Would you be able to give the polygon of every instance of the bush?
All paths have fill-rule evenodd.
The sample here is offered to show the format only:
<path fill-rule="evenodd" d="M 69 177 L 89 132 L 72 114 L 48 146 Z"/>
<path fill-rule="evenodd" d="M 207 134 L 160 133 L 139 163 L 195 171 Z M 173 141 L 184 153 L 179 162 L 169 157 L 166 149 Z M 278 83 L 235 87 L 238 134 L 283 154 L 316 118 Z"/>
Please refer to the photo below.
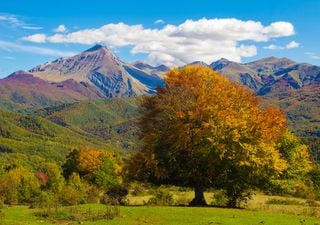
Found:
<path fill-rule="evenodd" d="M 93 210 L 90 208 L 84 209 L 86 208 L 75 207 L 72 207 L 68 208 L 61 208 L 55 211 L 49 210 L 47 209 L 39 211 L 38 211 L 34 214 L 39 217 L 43 217 L 52 220 L 72 221 L 76 221 L 80 224 L 83 221 L 88 221 L 107 220 L 111 220 L 115 218 L 120 216 L 120 209 L 117 207 L 106 207 L 105 209 L 101 210 Z"/>
<path fill-rule="evenodd" d="M 126 197 L 128 194 L 128 189 L 125 187 L 121 186 L 118 186 L 111 188 L 106 192 L 107 196 L 105 196 L 104 201 L 103 203 L 107 204 L 116 205 L 127 205 L 128 203 Z"/>
<path fill-rule="evenodd" d="M 41 191 L 33 200 L 33 201 L 30 206 L 32 208 L 51 208 L 56 204 L 54 204 L 55 202 L 53 194 L 49 193 L 50 192 L 45 192 Z"/>
<path fill-rule="evenodd" d="M 102 195 L 100 190 L 96 187 L 92 185 L 90 185 L 86 188 L 87 202 L 90 203 L 100 203 L 100 199 Z"/>
<path fill-rule="evenodd" d="M 149 201 L 144 204 L 149 205 L 173 205 L 174 201 L 173 199 L 173 195 L 168 191 L 162 190 L 157 190 L 153 197 L 148 200 Z"/>
<path fill-rule="evenodd" d="M 59 201 L 62 205 L 69 206 L 74 205 L 78 205 L 82 203 L 86 203 L 86 198 L 87 200 L 85 193 L 80 190 L 77 190 L 76 188 L 69 186 L 65 186 L 63 191 L 60 193 L 59 197 Z"/>
<path fill-rule="evenodd" d="M 213 198 L 212 205 L 219 206 L 225 206 L 227 205 L 227 201 L 228 201 L 225 195 L 225 192 L 222 190 L 218 190 L 213 193 Z"/>
<path fill-rule="evenodd" d="M 176 197 L 175 201 L 175 205 L 181 206 L 185 206 L 189 205 L 189 204 L 192 199 L 188 198 L 186 195 L 182 195 L 178 197 Z"/>
<path fill-rule="evenodd" d="M 134 196 L 138 196 L 143 194 L 144 190 L 144 187 L 143 186 L 139 184 L 135 184 L 133 187 L 131 194 Z"/>

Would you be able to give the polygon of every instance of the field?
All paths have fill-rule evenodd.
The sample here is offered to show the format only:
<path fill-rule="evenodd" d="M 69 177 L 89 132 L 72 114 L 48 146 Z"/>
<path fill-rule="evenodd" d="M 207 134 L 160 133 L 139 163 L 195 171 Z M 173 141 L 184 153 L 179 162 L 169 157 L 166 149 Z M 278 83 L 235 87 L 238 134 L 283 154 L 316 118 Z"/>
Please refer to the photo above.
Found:
<path fill-rule="evenodd" d="M 95 221 L 83 219 L 83 215 L 88 213 L 93 214 L 96 212 L 103 212 L 109 207 L 101 204 L 89 204 L 77 206 L 59 208 L 54 217 L 36 217 L 37 213 L 47 211 L 42 209 L 30 209 L 26 206 L 15 206 L 2 209 L 0 216 L 0 225 L 50 225 L 59 224 L 66 225 L 79 224 L 92 225 L 117 224 L 130 225 L 147 224 L 162 225 L 166 224 L 197 225 L 275 225 L 320 225 L 319 211 L 320 207 L 310 207 L 306 205 L 304 199 L 274 196 L 269 196 L 258 194 L 247 205 L 247 209 L 230 209 L 215 207 L 198 207 L 164 206 L 145 206 L 141 205 L 133 206 L 123 206 L 119 207 L 120 215 L 111 220 L 99 219 Z M 143 200 L 147 200 L 150 196 L 139 196 L 135 197 L 129 196 L 130 202 L 134 204 L 141 204 Z M 180 197 L 177 192 L 173 195 L 176 200 L 180 198 L 183 193 L 188 200 L 191 196 L 191 192 L 180 193 Z M 210 193 L 206 193 L 207 200 L 212 197 Z M 274 204 L 265 204 L 269 201 L 277 202 Z"/>
<path fill-rule="evenodd" d="M 120 216 L 112 220 L 102 220 L 81 222 L 77 221 L 65 221 L 61 220 L 57 221 L 50 221 L 35 217 L 33 214 L 36 210 L 31 210 L 24 206 L 17 206 L 15 207 L 11 207 L 4 210 L 4 219 L 2 219 L 1 225 L 34 225 L 73 224 L 83 224 L 87 225 L 100 224 L 123 224 L 127 225 L 150 224 L 173 224 L 186 224 L 190 225 L 194 224 L 231 225 L 309 225 L 315 225 L 320 224 L 320 219 L 310 217 L 268 212 L 244 210 L 239 209 L 207 208 L 177 207 L 158 207 L 136 206 L 128 206 L 120 207 Z M 91 208 L 93 211 L 101 209 L 106 206 L 100 205 L 84 205 L 83 208 Z"/>

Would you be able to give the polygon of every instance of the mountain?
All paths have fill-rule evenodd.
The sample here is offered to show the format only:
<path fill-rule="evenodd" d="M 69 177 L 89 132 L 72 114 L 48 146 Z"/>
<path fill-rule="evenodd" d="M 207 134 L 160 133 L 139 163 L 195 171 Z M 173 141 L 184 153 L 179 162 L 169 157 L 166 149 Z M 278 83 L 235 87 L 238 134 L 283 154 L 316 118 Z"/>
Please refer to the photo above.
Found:
<path fill-rule="evenodd" d="M 210 64 L 210 67 L 224 75 L 231 80 L 242 84 L 247 86 L 256 92 L 263 86 L 263 83 L 261 79 L 255 71 L 244 65 L 234 62 L 230 61 L 226 59 L 223 58 L 219 60 Z"/>
<path fill-rule="evenodd" d="M 51 62 L 36 66 L 27 72 L 23 71 L 18 71 L 1 80 L 0 78 L 0 106 L 12 110 L 22 110 L 32 108 L 38 108 L 70 102 L 101 98 L 126 97 L 136 96 L 155 93 L 156 86 L 163 85 L 163 73 L 169 69 L 163 65 L 156 67 L 140 63 L 130 64 L 122 61 L 107 48 L 101 45 L 95 45 L 95 46 L 77 55 L 67 58 L 59 58 Z"/>
<path fill-rule="evenodd" d="M 0 106 L 15 111 L 15 110 L 42 107 L 65 102 L 71 102 L 81 100 L 100 98 L 104 97 L 103 93 L 96 87 L 86 82 L 77 82 L 73 79 L 69 79 L 59 82 L 50 82 L 39 78 L 28 72 L 22 71 L 18 71 L 5 78 L 0 80 Z"/>
<path fill-rule="evenodd" d="M 210 67 L 224 75 L 230 79 L 246 86 L 253 90 L 258 96 L 262 96 L 296 89 L 300 89 L 306 86 L 319 84 L 320 76 L 320 67 L 304 63 L 298 63 L 292 60 L 285 58 L 268 57 L 263 59 L 248 63 L 242 64 L 224 59 L 219 60 L 210 64 Z"/>
<path fill-rule="evenodd" d="M 41 65 L 35 67 L 29 71 L 33 75 L 45 80 L 53 82 L 61 82 L 70 79 L 79 82 L 84 82 L 96 87 L 103 93 L 105 97 L 123 97 L 136 96 L 149 93 L 154 93 L 156 87 L 162 84 L 162 78 L 153 73 L 151 74 L 132 65 L 123 62 L 106 47 L 101 45 L 96 45 L 91 48 L 77 55 L 67 58 L 60 58 L 54 61 Z"/>
<path fill-rule="evenodd" d="M 152 66 L 146 63 L 139 61 L 132 63 L 133 66 L 141 70 L 149 73 L 152 74 L 163 76 L 164 73 L 170 69 L 170 68 L 162 64 L 163 65 L 156 66 Z"/>

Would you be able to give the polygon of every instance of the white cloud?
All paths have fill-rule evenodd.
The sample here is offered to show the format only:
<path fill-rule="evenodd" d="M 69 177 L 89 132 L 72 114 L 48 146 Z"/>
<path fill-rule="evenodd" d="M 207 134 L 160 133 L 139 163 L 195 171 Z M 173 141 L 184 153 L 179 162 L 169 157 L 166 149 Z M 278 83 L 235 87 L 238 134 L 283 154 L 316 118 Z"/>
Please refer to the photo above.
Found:
<path fill-rule="evenodd" d="M 285 47 L 272 44 L 269 45 L 262 48 L 265 48 L 263 49 L 274 50 L 280 50 L 285 49 Z"/>
<path fill-rule="evenodd" d="M 298 48 L 300 45 L 301 44 L 295 41 L 292 41 L 290 42 L 284 46 L 282 46 L 271 44 L 267 46 L 262 47 L 265 49 L 272 50 L 276 50 L 291 49 Z"/>
<path fill-rule="evenodd" d="M 2 22 L 6 22 L 10 24 L 20 24 L 23 22 L 19 20 L 16 15 L 10 14 L 0 14 L 0 21 Z"/>
<path fill-rule="evenodd" d="M 67 56 L 71 56 L 77 54 L 74 52 L 66 51 L 62 51 L 48 48 L 38 47 L 26 45 L 23 45 L 15 43 L 4 41 L 0 40 L 0 49 L 10 52 L 15 51 L 19 51 L 28 52 L 41 55 L 53 56 L 62 57 Z"/>
<path fill-rule="evenodd" d="M 65 25 L 63 24 L 59 25 L 56 29 L 55 27 L 54 32 L 59 33 L 63 33 L 67 31 L 67 29 Z"/>
<path fill-rule="evenodd" d="M 166 22 L 162 19 L 157 19 L 159 20 L 154 21 L 154 24 L 164 24 Z"/>
<path fill-rule="evenodd" d="M 298 48 L 300 45 L 301 44 L 295 41 L 292 41 L 286 45 L 286 48 L 289 49 Z"/>
<path fill-rule="evenodd" d="M 294 28 L 292 24 L 288 22 L 276 22 L 266 26 L 262 25 L 260 21 L 244 21 L 236 19 L 208 19 L 204 18 L 199 20 L 187 20 L 183 23 L 178 25 L 173 25 L 169 24 L 160 29 L 152 29 L 143 27 L 141 24 L 135 25 L 129 25 L 122 23 L 112 24 L 107 24 L 99 28 L 85 29 L 64 34 L 59 33 L 49 36 L 45 36 L 45 42 L 54 43 L 74 43 L 90 45 L 97 43 L 102 43 L 112 47 L 118 47 L 130 46 L 132 54 L 140 53 L 144 53 L 148 54 L 149 63 L 156 64 L 162 63 L 175 66 L 191 62 L 195 60 L 200 60 L 209 63 L 223 57 L 235 61 L 240 62 L 242 57 L 250 57 L 257 54 L 257 49 L 253 42 L 265 42 L 275 38 L 294 35 Z M 24 40 L 35 42 L 34 35 L 24 37 Z M 241 41 L 248 42 L 252 44 L 245 44 Z"/>
<path fill-rule="evenodd" d="M 36 43 L 45 43 L 46 41 L 46 35 L 41 33 L 39 33 L 37 34 L 32 35 L 25 37 L 23 37 L 22 40 L 23 40 Z"/>
<path fill-rule="evenodd" d="M 19 16 L 12 14 L 0 14 L 0 22 L 4 23 L 12 27 L 16 27 L 29 30 L 38 30 L 43 29 L 43 27 L 37 26 L 33 26 L 35 25 L 25 23 L 22 19 L 19 18 Z"/>
<path fill-rule="evenodd" d="M 309 56 L 312 60 L 313 59 L 320 60 L 320 56 L 313 52 L 305 52 L 305 55 Z"/>

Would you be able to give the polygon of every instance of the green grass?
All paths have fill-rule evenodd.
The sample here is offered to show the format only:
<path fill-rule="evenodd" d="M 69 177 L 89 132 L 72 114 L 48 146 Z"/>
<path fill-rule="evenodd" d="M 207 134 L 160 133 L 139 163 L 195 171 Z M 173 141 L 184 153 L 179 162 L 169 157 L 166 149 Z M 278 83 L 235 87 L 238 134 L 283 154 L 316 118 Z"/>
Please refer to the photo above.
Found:
<path fill-rule="evenodd" d="M 85 221 L 81 224 L 90 225 L 102 225 L 106 224 L 125 225 L 151 224 L 158 225 L 170 224 L 183 225 L 203 225 L 207 224 L 218 225 L 285 225 L 320 225 L 320 219 L 305 216 L 291 215 L 279 213 L 256 211 L 234 209 L 212 208 L 180 207 L 166 207 L 126 206 L 124 207 L 120 207 L 120 217 L 110 220 Z M 28 208 L 24 206 L 17 206 L 4 209 L 4 219 L 0 220 L 1 225 L 42 225 L 65 224 L 78 224 L 79 221 L 65 221 L 61 220 L 57 221 L 49 221 L 42 218 L 37 218 L 34 214 L 37 210 Z M 93 211 L 102 209 L 106 206 L 95 204 L 85 205 L 79 207 L 89 208 Z"/>

